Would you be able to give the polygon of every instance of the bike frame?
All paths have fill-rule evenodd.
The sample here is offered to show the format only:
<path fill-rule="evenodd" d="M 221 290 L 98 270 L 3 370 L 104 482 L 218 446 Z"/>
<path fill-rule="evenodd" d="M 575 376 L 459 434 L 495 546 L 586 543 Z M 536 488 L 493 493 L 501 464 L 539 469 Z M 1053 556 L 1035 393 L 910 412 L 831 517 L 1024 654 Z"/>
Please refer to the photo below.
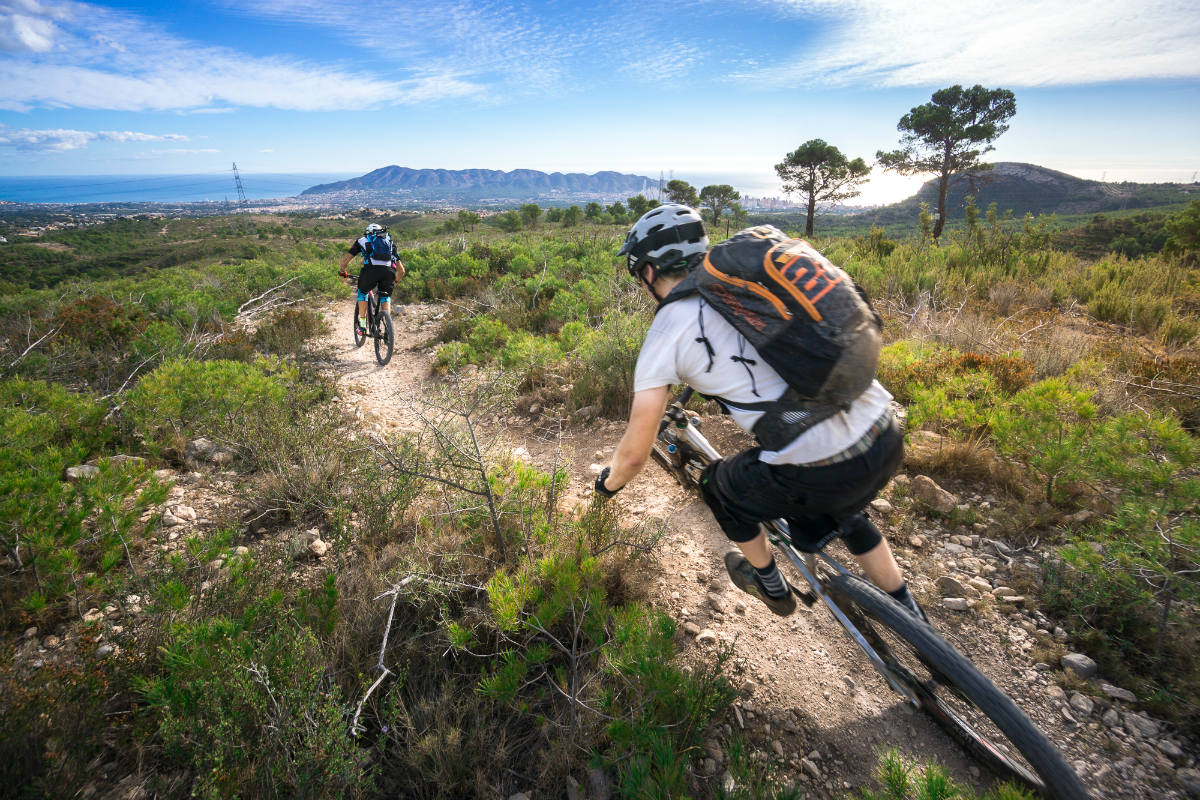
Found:
<path fill-rule="evenodd" d="M 819 599 L 829 608 L 833 615 L 893 689 L 915 707 L 921 706 L 918 696 L 894 677 L 891 671 L 862 633 L 830 595 L 818 574 L 817 565 L 818 558 L 835 571 L 842 574 L 851 574 L 843 565 L 823 551 L 816 553 L 801 553 L 792 545 L 788 523 L 780 518 L 763 523 L 768 531 L 768 537 L 772 544 L 786 555 L 809 585 L 810 591 L 806 593 L 794 590 L 806 605 L 811 606 Z M 677 437 L 712 462 L 723 457 L 692 423 L 682 406 L 692 391 L 688 388 L 682 398 L 668 406 L 659 434 L 669 424 L 673 425 Z"/>

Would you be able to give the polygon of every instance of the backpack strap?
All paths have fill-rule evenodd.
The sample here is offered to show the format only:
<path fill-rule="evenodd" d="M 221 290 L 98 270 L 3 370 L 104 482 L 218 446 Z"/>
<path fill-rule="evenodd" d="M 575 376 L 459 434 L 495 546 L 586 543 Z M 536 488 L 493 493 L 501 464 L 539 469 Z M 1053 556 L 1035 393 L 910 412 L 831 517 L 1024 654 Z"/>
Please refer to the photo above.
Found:
<path fill-rule="evenodd" d="M 777 400 L 751 403 L 732 402 L 722 398 L 716 398 L 722 405 L 746 411 L 760 411 L 764 414 L 755 424 L 752 431 L 755 438 L 764 449 L 775 451 L 783 449 L 808 430 L 846 409 L 835 405 L 818 403 L 802 400 L 795 390 L 788 388 Z"/>

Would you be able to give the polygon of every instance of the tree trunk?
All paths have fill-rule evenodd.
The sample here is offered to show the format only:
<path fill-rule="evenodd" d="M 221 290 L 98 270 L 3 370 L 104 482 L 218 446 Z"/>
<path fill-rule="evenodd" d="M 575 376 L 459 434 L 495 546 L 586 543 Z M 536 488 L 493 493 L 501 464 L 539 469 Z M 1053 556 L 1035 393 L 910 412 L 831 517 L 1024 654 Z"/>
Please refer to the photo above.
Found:
<path fill-rule="evenodd" d="M 813 237 L 816 199 L 814 192 L 809 192 L 808 199 L 805 235 L 809 237 Z"/>
<path fill-rule="evenodd" d="M 944 227 L 946 220 L 946 201 L 948 190 L 949 174 L 941 174 L 939 181 L 939 190 L 937 210 L 937 218 L 933 227 L 932 236 L 935 241 L 939 239 Z"/>
<path fill-rule="evenodd" d="M 932 234 L 935 241 L 939 239 L 947 219 L 946 208 L 946 200 L 948 189 L 949 178 L 951 174 L 951 159 L 952 143 L 947 141 L 944 145 L 942 168 L 939 176 L 938 215 Z"/>

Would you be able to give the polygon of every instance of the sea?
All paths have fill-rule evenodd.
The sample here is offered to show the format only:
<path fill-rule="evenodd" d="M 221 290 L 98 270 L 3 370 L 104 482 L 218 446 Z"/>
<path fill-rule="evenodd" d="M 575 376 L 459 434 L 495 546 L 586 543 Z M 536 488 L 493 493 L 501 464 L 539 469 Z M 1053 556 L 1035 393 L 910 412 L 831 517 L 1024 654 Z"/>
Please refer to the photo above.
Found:
<path fill-rule="evenodd" d="M 0 176 L 0 201 L 27 203 L 66 203 L 70 204 L 115 202 L 120 203 L 155 202 L 166 203 L 239 201 L 233 172 L 156 175 L 65 175 L 43 176 Z M 355 177 L 354 173 L 240 173 L 247 200 L 260 200 L 292 197 L 314 185 Z"/>

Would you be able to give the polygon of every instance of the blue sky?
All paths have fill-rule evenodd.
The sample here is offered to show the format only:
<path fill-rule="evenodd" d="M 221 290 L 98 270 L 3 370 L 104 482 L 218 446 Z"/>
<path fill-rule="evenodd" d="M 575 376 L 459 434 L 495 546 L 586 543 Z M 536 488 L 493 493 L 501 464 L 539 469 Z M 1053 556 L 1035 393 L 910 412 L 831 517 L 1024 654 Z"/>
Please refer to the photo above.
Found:
<path fill-rule="evenodd" d="M 1186 182 L 1200 167 L 1200 0 L 1009 0 L 737 0 L 674 2 L 418 2 L 411 0 L 207 0 L 87 2 L 68 0 L 0 0 L 0 175 L 213 173 L 235 161 L 244 172 L 364 172 L 389 164 L 419 167 L 618 171 L 657 176 L 662 169 L 698 184 L 721 179 L 756 194 L 779 192 L 772 165 L 807 139 L 823 138 L 853 157 L 896 147 L 898 118 L 939 88 L 956 83 L 1009 88 L 1017 94 L 1017 115 L 989 158 L 1036 163 L 1088 178 Z M 912 182 L 879 175 L 865 190 L 862 200 L 889 201 L 911 193 Z"/>

